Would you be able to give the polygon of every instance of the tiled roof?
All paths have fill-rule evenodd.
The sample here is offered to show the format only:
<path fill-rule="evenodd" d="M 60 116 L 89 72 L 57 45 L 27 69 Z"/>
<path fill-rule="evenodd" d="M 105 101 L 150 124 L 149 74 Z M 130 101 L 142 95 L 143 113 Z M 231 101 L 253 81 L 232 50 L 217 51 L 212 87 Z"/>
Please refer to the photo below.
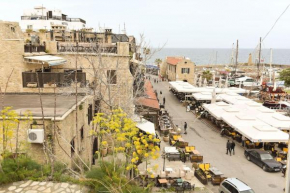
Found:
<path fill-rule="evenodd" d="M 167 57 L 166 59 L 167 63 L 173 65 L 177 65 L 182 59 L 183 61 L 183 57 Z"/>
<path fill-rule="evenodd" d="M 148 80 L 146 80 L 144 86 L 145 93 L 146 97 L 141 97 L 137 99 L 137 105 L 141 105 L 147 107 L 153 108 L 158 110 L 160 109 L 156 94 L 155 93 L 152 87 L 152 85 L 150 81 Z"/>

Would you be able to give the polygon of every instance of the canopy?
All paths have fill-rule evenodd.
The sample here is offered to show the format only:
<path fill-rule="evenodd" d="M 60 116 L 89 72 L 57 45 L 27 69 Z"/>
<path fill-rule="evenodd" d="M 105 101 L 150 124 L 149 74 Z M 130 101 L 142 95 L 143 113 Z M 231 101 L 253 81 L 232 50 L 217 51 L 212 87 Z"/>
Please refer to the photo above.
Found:
<path fill-rule="evenodd" d="M 288 142 L 289 136 L 287 133 L 283 132 L 278 129 L 271 126 L 259 120 L 252 116 L 250 116 L 246 114 L 238 113 L 240 114 L 232 114 L 234 115 L 228 114 L 222 115 L 222 120 L 229 125 L 234 129 L 253 142 Z"/>
<path fill-rule="evenodd" d="M 68 61 L 63 58 L 59 57 L 50 55 L 44 55 L 40 56 L 34 56 L 24 57 L 25 62 L 35 64 L 35 63 L 37 64 L 41 64 L 46 63 L 50 65 L 48 66 L 52 66 L 59 65 L 63 64 L 67 62 Z"/>
<path fill-rule="evenodd" d="M 271 126 L 281 130 L 290 130 L 290 118 L 284 115 L 277 113 L 270 113 L 266 114 L 263 114 L 257 115 L 257 118 L 262 121 L 270 125 Z"/>
<path fill-rule="evenodd" d="M 156 135 L 155 128 L 155 127 L 154 123 L 151 122 L 143 118 L 136 114 L 133 116 L 133 120 L 137 123 L 136 126 L 136 127 L 145 132 L 148 133 L 155 135 Z"/>
<path fill-rule="evenodd" d="M 194 100 L 201 101 L 206 101 L 204 100 L 209 101 L 211 101 L 213 96 L 212 92 L 203 92 L 199 93 L 194 93 L 192 96 L 196 99 Z M 223 100 L 217 95 L 215 100 L 218 101 Z"/>
<path fill-rule="evenodd" d="M 166 153 L 179 153 L 179 151 L 175 148 L 177 147 L 164 147 L 165 154 Z"/>

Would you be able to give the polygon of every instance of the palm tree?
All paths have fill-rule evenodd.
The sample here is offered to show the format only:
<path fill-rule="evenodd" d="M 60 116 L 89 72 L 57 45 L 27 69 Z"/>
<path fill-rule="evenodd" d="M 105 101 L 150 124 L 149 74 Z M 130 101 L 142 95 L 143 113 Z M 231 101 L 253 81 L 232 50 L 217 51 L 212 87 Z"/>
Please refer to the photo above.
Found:
<path fill-rule="evenodd" d="M 202 74 L 203 80 L 205 77 L 207 81 L 210 81 L 211 80 L 213 75 L 212 74 L 209 70 L 205 70 L 207 71 L 203 71 Z"/>

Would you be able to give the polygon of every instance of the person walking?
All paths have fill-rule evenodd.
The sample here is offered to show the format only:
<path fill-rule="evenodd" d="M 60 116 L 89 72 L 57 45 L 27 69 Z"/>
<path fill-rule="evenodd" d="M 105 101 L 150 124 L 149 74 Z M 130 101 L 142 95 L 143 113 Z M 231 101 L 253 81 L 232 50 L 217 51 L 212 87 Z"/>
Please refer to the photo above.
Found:
<path fill-rule="evenodd" d="M 187 134 L 187 130 L 186 132 L 187 128 L 187 122 L 185 122 L 184 125 L 184 134 Z"/>
<path fill-rule="evenodd" d="M 236 142 L 232 141 L 231 146 L 231 150 L 233 153 L 234 156 L 235 154 L 235 150 L 234 152 L 235 147 L 235 143 Z"/>
<path fill-rule="evenodd" d="M 228 141 L 226 145 L 227 152 L 226 153 L 227 155 L 229 152 L 231 157 L 231 143 L 228 139 Z"/>
<path fill-rule="evenodd" d="M 165 97 L 163 97 L 163 104 L 165 107 Z"/>

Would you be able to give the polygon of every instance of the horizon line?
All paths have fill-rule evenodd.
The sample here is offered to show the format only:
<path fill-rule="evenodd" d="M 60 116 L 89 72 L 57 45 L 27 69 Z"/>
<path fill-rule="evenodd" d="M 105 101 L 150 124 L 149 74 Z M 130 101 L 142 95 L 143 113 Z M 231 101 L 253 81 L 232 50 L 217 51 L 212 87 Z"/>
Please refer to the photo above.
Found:
<path fill-rule="evenodd" d="M 165 49 L 233 49 L 231 48 L 205 48 L 191 47 L 165 47 L 161 49 L 167 48 Z M 285 49 L 290 49 L 290 47 L 288 48 L 264 48 L 264 49 L 268 50 L 271 49 L 275 50 L 276 49 L 283 49 L 287 50 Z M 255 48 L 238 48 L 241 49 L 250 49 L 255 50 Z M 152 48 L 158 49 L 158 47 L 154 47 Z M 263 48 L 261 49 L 263 50 Z"/>

